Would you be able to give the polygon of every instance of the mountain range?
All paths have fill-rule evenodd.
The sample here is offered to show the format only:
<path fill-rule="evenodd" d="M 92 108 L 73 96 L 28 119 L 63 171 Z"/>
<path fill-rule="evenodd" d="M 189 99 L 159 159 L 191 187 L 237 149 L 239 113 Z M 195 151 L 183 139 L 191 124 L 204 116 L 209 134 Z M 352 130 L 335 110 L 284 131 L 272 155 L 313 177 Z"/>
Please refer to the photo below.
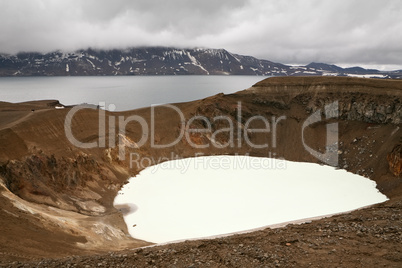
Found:
<path fill-rule="evenodd" d="M 108 75 L 251 75 L 274 76 L 347 76 L 381 78 L 402 78 L 402 70 L 392 71 L 382 71 L 371 69 L 365 69 L 360 67 L 344 68 L 334 65 L 322 63 L 311 63 L 305 66 L 291 66 L 260 59 L 254 57 L 235 54 L 223 49 L 207 49 L 203 48 L 183 49 L 164 47 L 145 47 L 120 50 L 100 50 L 88 49 L 67 53 L 58 51 L 44 54 L 40 53 L 19 53 L 15 55 L 0 54 L 0 76 L 85 76 Z"/>

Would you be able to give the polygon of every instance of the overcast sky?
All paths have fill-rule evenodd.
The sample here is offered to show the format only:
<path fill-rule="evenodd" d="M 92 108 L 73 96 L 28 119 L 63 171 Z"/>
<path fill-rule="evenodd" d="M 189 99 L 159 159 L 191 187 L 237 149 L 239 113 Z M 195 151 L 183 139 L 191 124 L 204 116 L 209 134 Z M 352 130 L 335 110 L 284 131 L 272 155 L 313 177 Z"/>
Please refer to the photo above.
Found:
<path fill-rule="evenodd" d="M 357 65 L 382 69 L 402 69 L 402 1 L 398 0 L 256 0 L 83 0 L 0 0 L 0 52 L 13 54 L 22 51 L 50 52 L 56 50 L 72 51 L 88 47 L 105 49 L 141 46 L 164 46 L 224 48 L 231 52 L 288 64 L 307 64 L 314 61 L 349 66 Z"/>

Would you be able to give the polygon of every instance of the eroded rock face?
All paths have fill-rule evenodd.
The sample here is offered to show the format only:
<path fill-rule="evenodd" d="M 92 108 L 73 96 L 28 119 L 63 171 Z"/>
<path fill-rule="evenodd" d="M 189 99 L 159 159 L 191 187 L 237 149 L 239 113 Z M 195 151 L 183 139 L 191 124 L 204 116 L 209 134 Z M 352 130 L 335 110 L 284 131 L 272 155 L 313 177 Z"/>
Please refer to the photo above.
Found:
<path fill-rule="evenodd" d="M 340 103 L 340 115 L 342 119 L 353 120 L 361 121 L 369 123 L 388 123 L 397 124 L 401 123 L 402 113 L 402 105 L 399 99 L 395 98 L 395 100 L 384 95 L 385 103 L 376 103 L 372 101 L 361 96 L 359 96 L 355 99 L 347 100 Z"/>
<path fill-rule="evenodd" d="M 389 164 L 389 168 L 392 173 L 396 176 L 400 176 L 400 175 L 402 172 L 402 144 L 399 144 L 393 148 L 392 152 L 387 155 L 387 159 Z"/>
<path fill-rule="evenodd" d="M 104 213 L 107 209 L 98 201 L 102 198 L 99 192 L 100 184 L 104 185 L 108 183 L 107 174 L 102 166 L 90 156 L 80 152 L 75 159 L 65 157 L 57 158 L 53 155 L 49 156 L 40 152 L 29 156 L 21 160 L 12 160 L 0 167 L 0 176 L 4 179 L 6 187 L 15 194 L 26 200 L 41 204 L 45 204 L 56 207 L 89 215 L 96 215 Z"/>
<path fill-rule="evenodd" d="M 327 105 L 337 101 L 339 108 L 339 118 L 344 120 L 353 121 L 359 121 L 368 123 L 385 124 L 391 123 L 397 125 L 401 123 L 402 113 L 402 104 L 401 100 L 402 94 L 400 81 L 363 80 L 347 78 L 337 78 L 337 83 L 334 83 L 335 80 L 327 78 L 299 78 L 290 79 L 286 84 L 280 78 L 272 78 L 261 81 L 246 91 L 239 94 L 254 94 L 253 103 L 271 106 L 281 109 L 287 109 L 294 103 L 301 105 L 305 110 L 307 114 L 313 113 Z"/>

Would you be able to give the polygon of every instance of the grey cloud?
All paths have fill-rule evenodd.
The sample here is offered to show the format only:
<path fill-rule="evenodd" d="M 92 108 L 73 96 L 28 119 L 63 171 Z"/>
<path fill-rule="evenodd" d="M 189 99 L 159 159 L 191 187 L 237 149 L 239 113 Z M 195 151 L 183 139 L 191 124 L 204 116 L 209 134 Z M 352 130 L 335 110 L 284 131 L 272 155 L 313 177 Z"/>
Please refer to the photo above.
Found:
<path fill-rule="evenodd" d="M 369 1 L 358 0 L 340 1 L 316 0 L 299 1 L 235 0 L 215 1 L 173 0 L 167 1 L 135 0 L 120 0 L 110 1 L 88 0 L 84 1 L 74 0 L 53 1 L 49 0 L 0 1 L 0 51 L 10 53 L 21 51 L 35 51 L 46 52 L 54 50 L 73 50 L 90 47 L 101 48 L 122 48 L 130 46 L 139 46 L 154 45 L 164 46 L 225 48 L 236 53 L 246 54 L 284 63 L 308 63 L 312 61 L 352 64 L 402 64 L 401 42 L 402 23 L 400 19 L 402 4 L 399 0 Z"/>

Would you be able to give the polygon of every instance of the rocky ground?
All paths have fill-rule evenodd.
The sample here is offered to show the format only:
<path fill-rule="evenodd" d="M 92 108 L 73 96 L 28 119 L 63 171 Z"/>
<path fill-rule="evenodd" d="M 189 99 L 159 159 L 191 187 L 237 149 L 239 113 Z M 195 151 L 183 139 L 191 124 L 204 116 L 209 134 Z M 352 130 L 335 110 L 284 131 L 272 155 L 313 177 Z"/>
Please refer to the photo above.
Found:
<path fill-rule="evenodd" d="M 45 260 L 31 263 L 15 262 L 8 266 L 13 267 L 401 267 L 402 261 L 402 199 L 390 202 L 350 213 L 299 225 L 288 225 L 282 228 L 261 230 L 256 232 L 209 240 L 199 240 L 153 247 L 114 252 L 93 256 L 70 257 L 56 260 Z"/>
<path fill-rule="evenodd" d="M 314 77 L 310 78 L 269 78 L 247 90 L 231 95 L 218 95 L 192 102 L 176 104 L 187 120 L 196 115 L 202 115 L 214 123 L 209 131 L 188 134 L 190 140 L 182 139 L 173 147 L 162 149 L 153 148 L 149 140 L 141 147 L 125 147 L 125 160 L 119 156 L 119 148 L 114 146 L 86 149 L 73 146 L 66 136 L 64 127 L 65 119 L 71 108 L 55 109 L 59 105 L 57 101 L 41 101 L 16 104 L 0 102 L 0 265 L 15 267 L 249 267 L 400 267 L 402 263 L 402 178 L 402 81 Z M 340 167 L 354 173 L 363 175 L 375 181 L 379 190 L 390 198 L 388 202 L 368 208 L 299 225 L 289 225 L 283 228 L 269 229 L 226 237 L 141 248 L 151 244 L 130 238 L 120 211 L 113 207 L 113 199 L 129 177 L 138 174 L 142 167 L 130 167 L 128 154 L 133 152 L 142 157 L 167 158 L 173 153 L 181 157 L 190 157 L 200 152 L 205 155 L 228 154 L 247 154 L 265 157 L 271 154 L 293 161 L 321 162 L 306 151 L 301 138 L 304 132 L 305 143 L 319 152 L 325 153 L 327 123 L 337 123 L 339 128 L 338 154 Z M 101 136 L 99 130 L 99 115 L 97 109 L 85 109 L 76 114 L 72 122 L 72 131 L 75 138 L 82 142 L 99 141 L 103 136 L 108 141 L 113 140 L 131 144 L 142 136 L 138 123 L 127 124 L 125 135 L 110 131 Z M 271 118 L 287 117 L 276 125 L 277 145 L 264 149 L 256 149 L 249 146 L 242 140 L 246 121 L 256 115 Z M 180 131 L 180 119 L 172 109 L 155 110 L 157 129 L 152 142 L 156 144 L 166 144 L 175 139 Z M 224 144 L 230 137 L 229 133 L 223 132 L 211 139 L 211 133 L 227 127 L 224 121 L 214 121 L 215 116 L 228 116 L 240 127 L 241 137 L 236 137 L 235 143 L 242 141 L 242 146 L 219 148 L 214 143 Z M 138 115 L 150 122 L 150 108 L 104 115 L 111 117 Z M 273 137 L 266 133 L 252 133 L 248 137 L 254 144 L 271 143 Z M 327 118 L 323 107 L 336 101 L 340 112 L 333 118 Z M 323 120 L 303 130 L 303 123 L 320 109 Z M 205 149 L 196 149 L 189 143 L 212 145 Z M 199 121 L 189 127 L 201 129 L 206 127 Z M 250 127 L 262 128 L 256 120 Z M 239 103 L 243 112 L 239 115 Z"/>

